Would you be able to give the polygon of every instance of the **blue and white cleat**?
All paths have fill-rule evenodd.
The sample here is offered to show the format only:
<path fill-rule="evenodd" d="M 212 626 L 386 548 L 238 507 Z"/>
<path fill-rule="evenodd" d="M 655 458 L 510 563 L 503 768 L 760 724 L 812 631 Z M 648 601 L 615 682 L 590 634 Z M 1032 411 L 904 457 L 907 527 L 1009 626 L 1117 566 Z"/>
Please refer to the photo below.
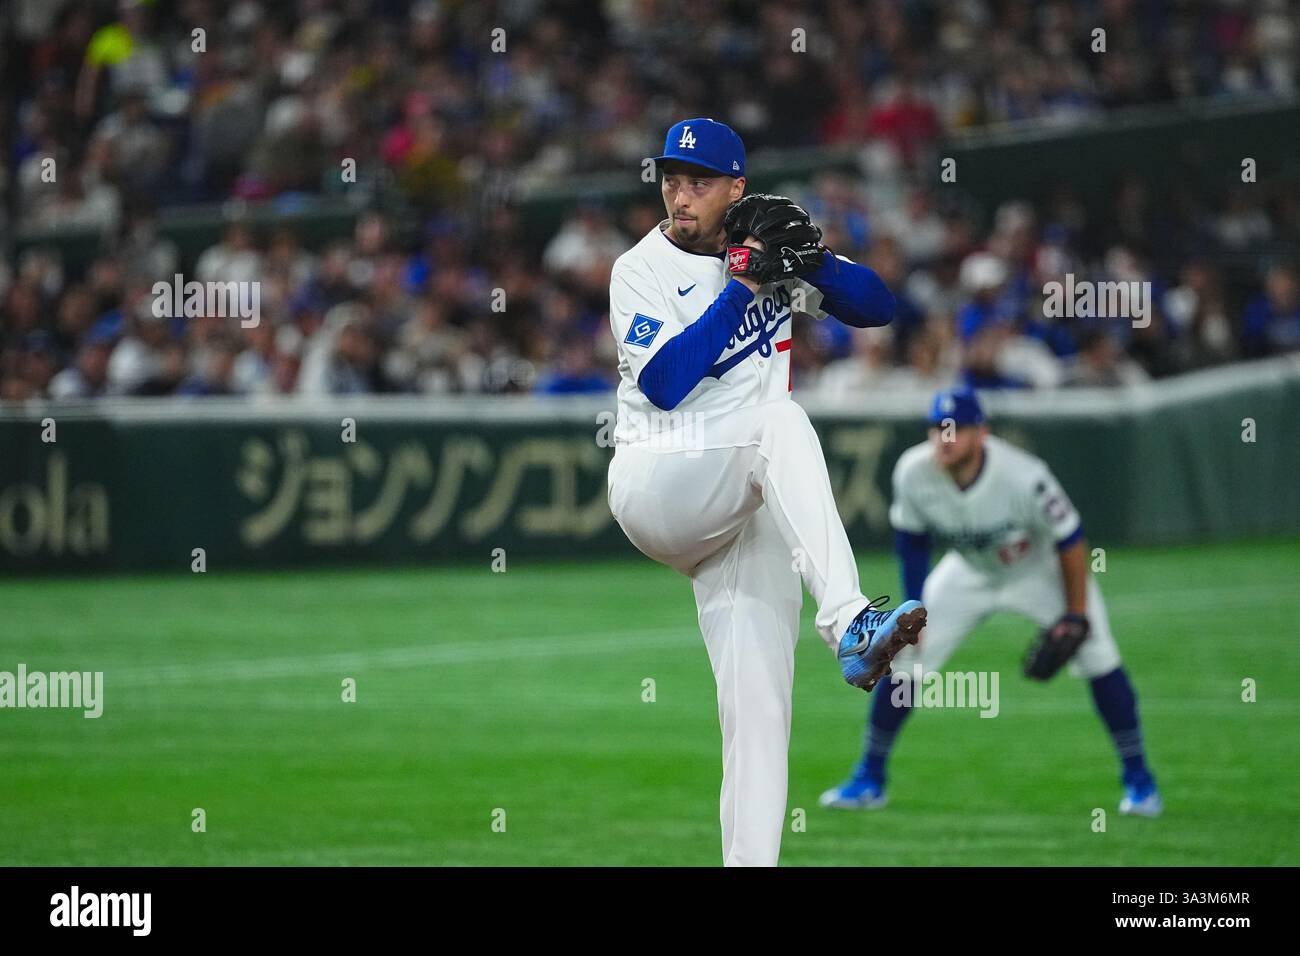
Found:
<path fill-rule="evenodd" d="M 824 808 L 850 810 L 866 810 L 883 808 L 888 801 L 882 784 L 874 780 L 855 778 L 843 784 L 826 791 L 819 797 L 819 805 Z"/>
<path fill-rule="evenodd" d="M 870 692 L 881 678 L 890 674 L 890 663 L 905 645 L 917 643 L 921 631 L 926 623 L 926 611 L 919 601 L 912 600 L 906 601 L 893 611 L 881 609 L 877 606 L 889 601 L 886 595 L 870 603 L 852 622 L 841 639 L 837 656 L 840 661 L 845 681 L 851 685 Z"/>
<path fill-rule="evenodd" d="M 1152 779 L 1148 778 L 1146 780 L 1125 784 L 1125 794 L 1119 805 L 1119 813 L 1124 814 L 1152 818 L 1160 816 L 1163 810 L 1163 803 Z"/>

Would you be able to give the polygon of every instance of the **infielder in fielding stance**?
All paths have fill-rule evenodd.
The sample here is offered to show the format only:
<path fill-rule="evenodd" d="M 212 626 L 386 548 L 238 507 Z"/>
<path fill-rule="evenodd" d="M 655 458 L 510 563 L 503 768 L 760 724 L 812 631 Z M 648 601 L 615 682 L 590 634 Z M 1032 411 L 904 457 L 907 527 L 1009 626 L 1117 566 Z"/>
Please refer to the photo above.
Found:
<path fill-rule="evenodd" d="M 744 194 L 745 152 L 738 135 L 724 125 L 704 118 L 681 121 L 667 132 L 664 154 L 656 158 L 667 217 L 613 264 L 609 318 L 618 347 L 620 379 L 614 453 L 608 476 L 610 510 L 630 540 L 642 553 L 691 577 L 701 627 L 715 679 L 724 751 L 720 809 L 724 865 L 776 865 L 785 815 L 794 654 L 804 583 L 817 605 L 816 628 L 837 655 L 847 683 L 871 691 L 900 649 L 918 638 L 926 613 L 917 600 L 885 612 L 862 595 L 855 560 L 838 514 L 819 441 L 804 411 L 790 396 L 791 321 L 795 310 L 861 327 L 884 325 L 892 318 L 895 299 L 873 271 L 827 252 L 806 211 L 783 197 Z"/>
<path fill-rule="evenodd" d="M 913 699 L 900 684 L 917 670 L 924 675 L 941 669 L 964 638 L 987 616 L 1001 610 L 1023 615 L 1043 627 L 1030 647 L 1023 666 L 1027 677 L 1046 681 L 1068 662 L 1070 672 L 1089 681 L 1095 705 L 1108 729 L 1121 762 L 1122 813 L 1152 817 L 1160 814 L 1163 805 L 1145 760 L 1135 694 L 1121 663 L 1099 586 L 1090 574 L 1081 518 L 1044 461 L 988 433 L 983 412 L 973 391 L 957 389 L 937 394 L 930 411 L 930 439 L 903 452 L 894 470 L 891 515 L 906 596 L 923 598 L 930 618 L 917 646 L 905 648 L 895 660 L 895 676 L 878 690 L 872 700 L 865 753 L 849 781 L 822 794 L 821 806 L 844 809 L 870 809 L 885 806 L 886 761 Z M 929 562 L 934 537 L 951 547 L 931 572 Z"/>

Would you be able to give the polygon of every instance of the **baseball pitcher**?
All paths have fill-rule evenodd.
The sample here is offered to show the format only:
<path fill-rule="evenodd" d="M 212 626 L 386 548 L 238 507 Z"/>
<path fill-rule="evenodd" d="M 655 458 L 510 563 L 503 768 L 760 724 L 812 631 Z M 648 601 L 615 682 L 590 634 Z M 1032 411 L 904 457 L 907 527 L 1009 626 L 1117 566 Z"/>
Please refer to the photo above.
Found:
<path fill-rule="evenodd" d="M 794 654 L 804 585 L 817 603 L 816 630 L 835 653 L 847 683 L 870 692 L 901 648 L 916 641 L 926 616 L 918 600 L 887 611 L 863 597 L 854 558 L 833 498 L 821 446 L 806 414 L 790 397 L 791 324 L 796 311 L 861 327 L 887 324 L 895 301 L 875 272 L 827 251 L 806 211 L 782 196 L 745 195 L 745 150 L 734 130 L 712 119 L 682 120 L 668 131 L 663 155 L 656 157 L 667 218 L 615 262 L 611 275 L 610 319 L 619 354 L 618 410 L 608 482 L 610 510 L 632 543 L 645 554 L 691 578 L 701 629 L 716 680 L 724 759 L 720 809 L 724 865 L 776 865 L 785 815 Z"/>

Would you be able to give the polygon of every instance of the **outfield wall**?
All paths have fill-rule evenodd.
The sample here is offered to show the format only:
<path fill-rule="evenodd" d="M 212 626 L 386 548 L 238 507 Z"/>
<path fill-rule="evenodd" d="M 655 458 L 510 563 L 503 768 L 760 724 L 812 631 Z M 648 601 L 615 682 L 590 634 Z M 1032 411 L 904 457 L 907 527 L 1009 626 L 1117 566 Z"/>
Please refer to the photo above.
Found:
<path fill-rule="evenodd" d="M 0 408 L 0 567 L 8 572 L 189 568 L 194 548 L 204 548 L 208 571 L 236 567 L 461 559 L 488 562 L 498 547 L 509 555 L 559 557 L 632 551 L 607 510 L 604 479 L 611 450 L 600 440 L 613 407 L 612 395 L 602 398 L 466 400 L 368 397 L 323 403 L 161 399 Z M 986 398 L 995 431 L 1047 459 L 1080 509 L 1094 545 L 1168 543 L 1260 535 L 1300 536 L 1300 356 L 1205 371 L 1133 390 L 998 394 Z M 849 406 L 804 402 L 820 433 L 839 507 L 853 542 L 864 547 L 888 547 L 889 474 L 900 451 L 924 437 L 925 396 L 892 394 Z"/>

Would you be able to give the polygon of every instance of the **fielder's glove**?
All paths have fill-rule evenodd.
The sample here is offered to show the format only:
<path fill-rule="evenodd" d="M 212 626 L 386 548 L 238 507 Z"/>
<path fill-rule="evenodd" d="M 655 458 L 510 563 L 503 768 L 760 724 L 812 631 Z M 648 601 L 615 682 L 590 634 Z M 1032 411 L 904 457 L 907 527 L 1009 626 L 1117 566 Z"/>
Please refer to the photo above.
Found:
<path fill-rule="evenodd" d="M 822 232 L 811 220 L 807 212 L 786 197 L 757 193 L 744 196 L 730 205 L 723 220 L 728 246 L 728 267 L 731 274 L 744 276 L 763 285 L 816 270 L 823 262 L 825 247 L 821 244 Z M 762 242 L 762 250 L 743 245 L 749 236 Z"/>
<path fill-rule="evenodd" d="M 1067 612 L 1051 626 L 1040 631 L 1028 649 L 1024 662 L 1024 673 L 1026 677 L 1042 681 L 1050 679 L 1077 651 L 1090 632 L 1090 626 L 1086 617 Z"/>

